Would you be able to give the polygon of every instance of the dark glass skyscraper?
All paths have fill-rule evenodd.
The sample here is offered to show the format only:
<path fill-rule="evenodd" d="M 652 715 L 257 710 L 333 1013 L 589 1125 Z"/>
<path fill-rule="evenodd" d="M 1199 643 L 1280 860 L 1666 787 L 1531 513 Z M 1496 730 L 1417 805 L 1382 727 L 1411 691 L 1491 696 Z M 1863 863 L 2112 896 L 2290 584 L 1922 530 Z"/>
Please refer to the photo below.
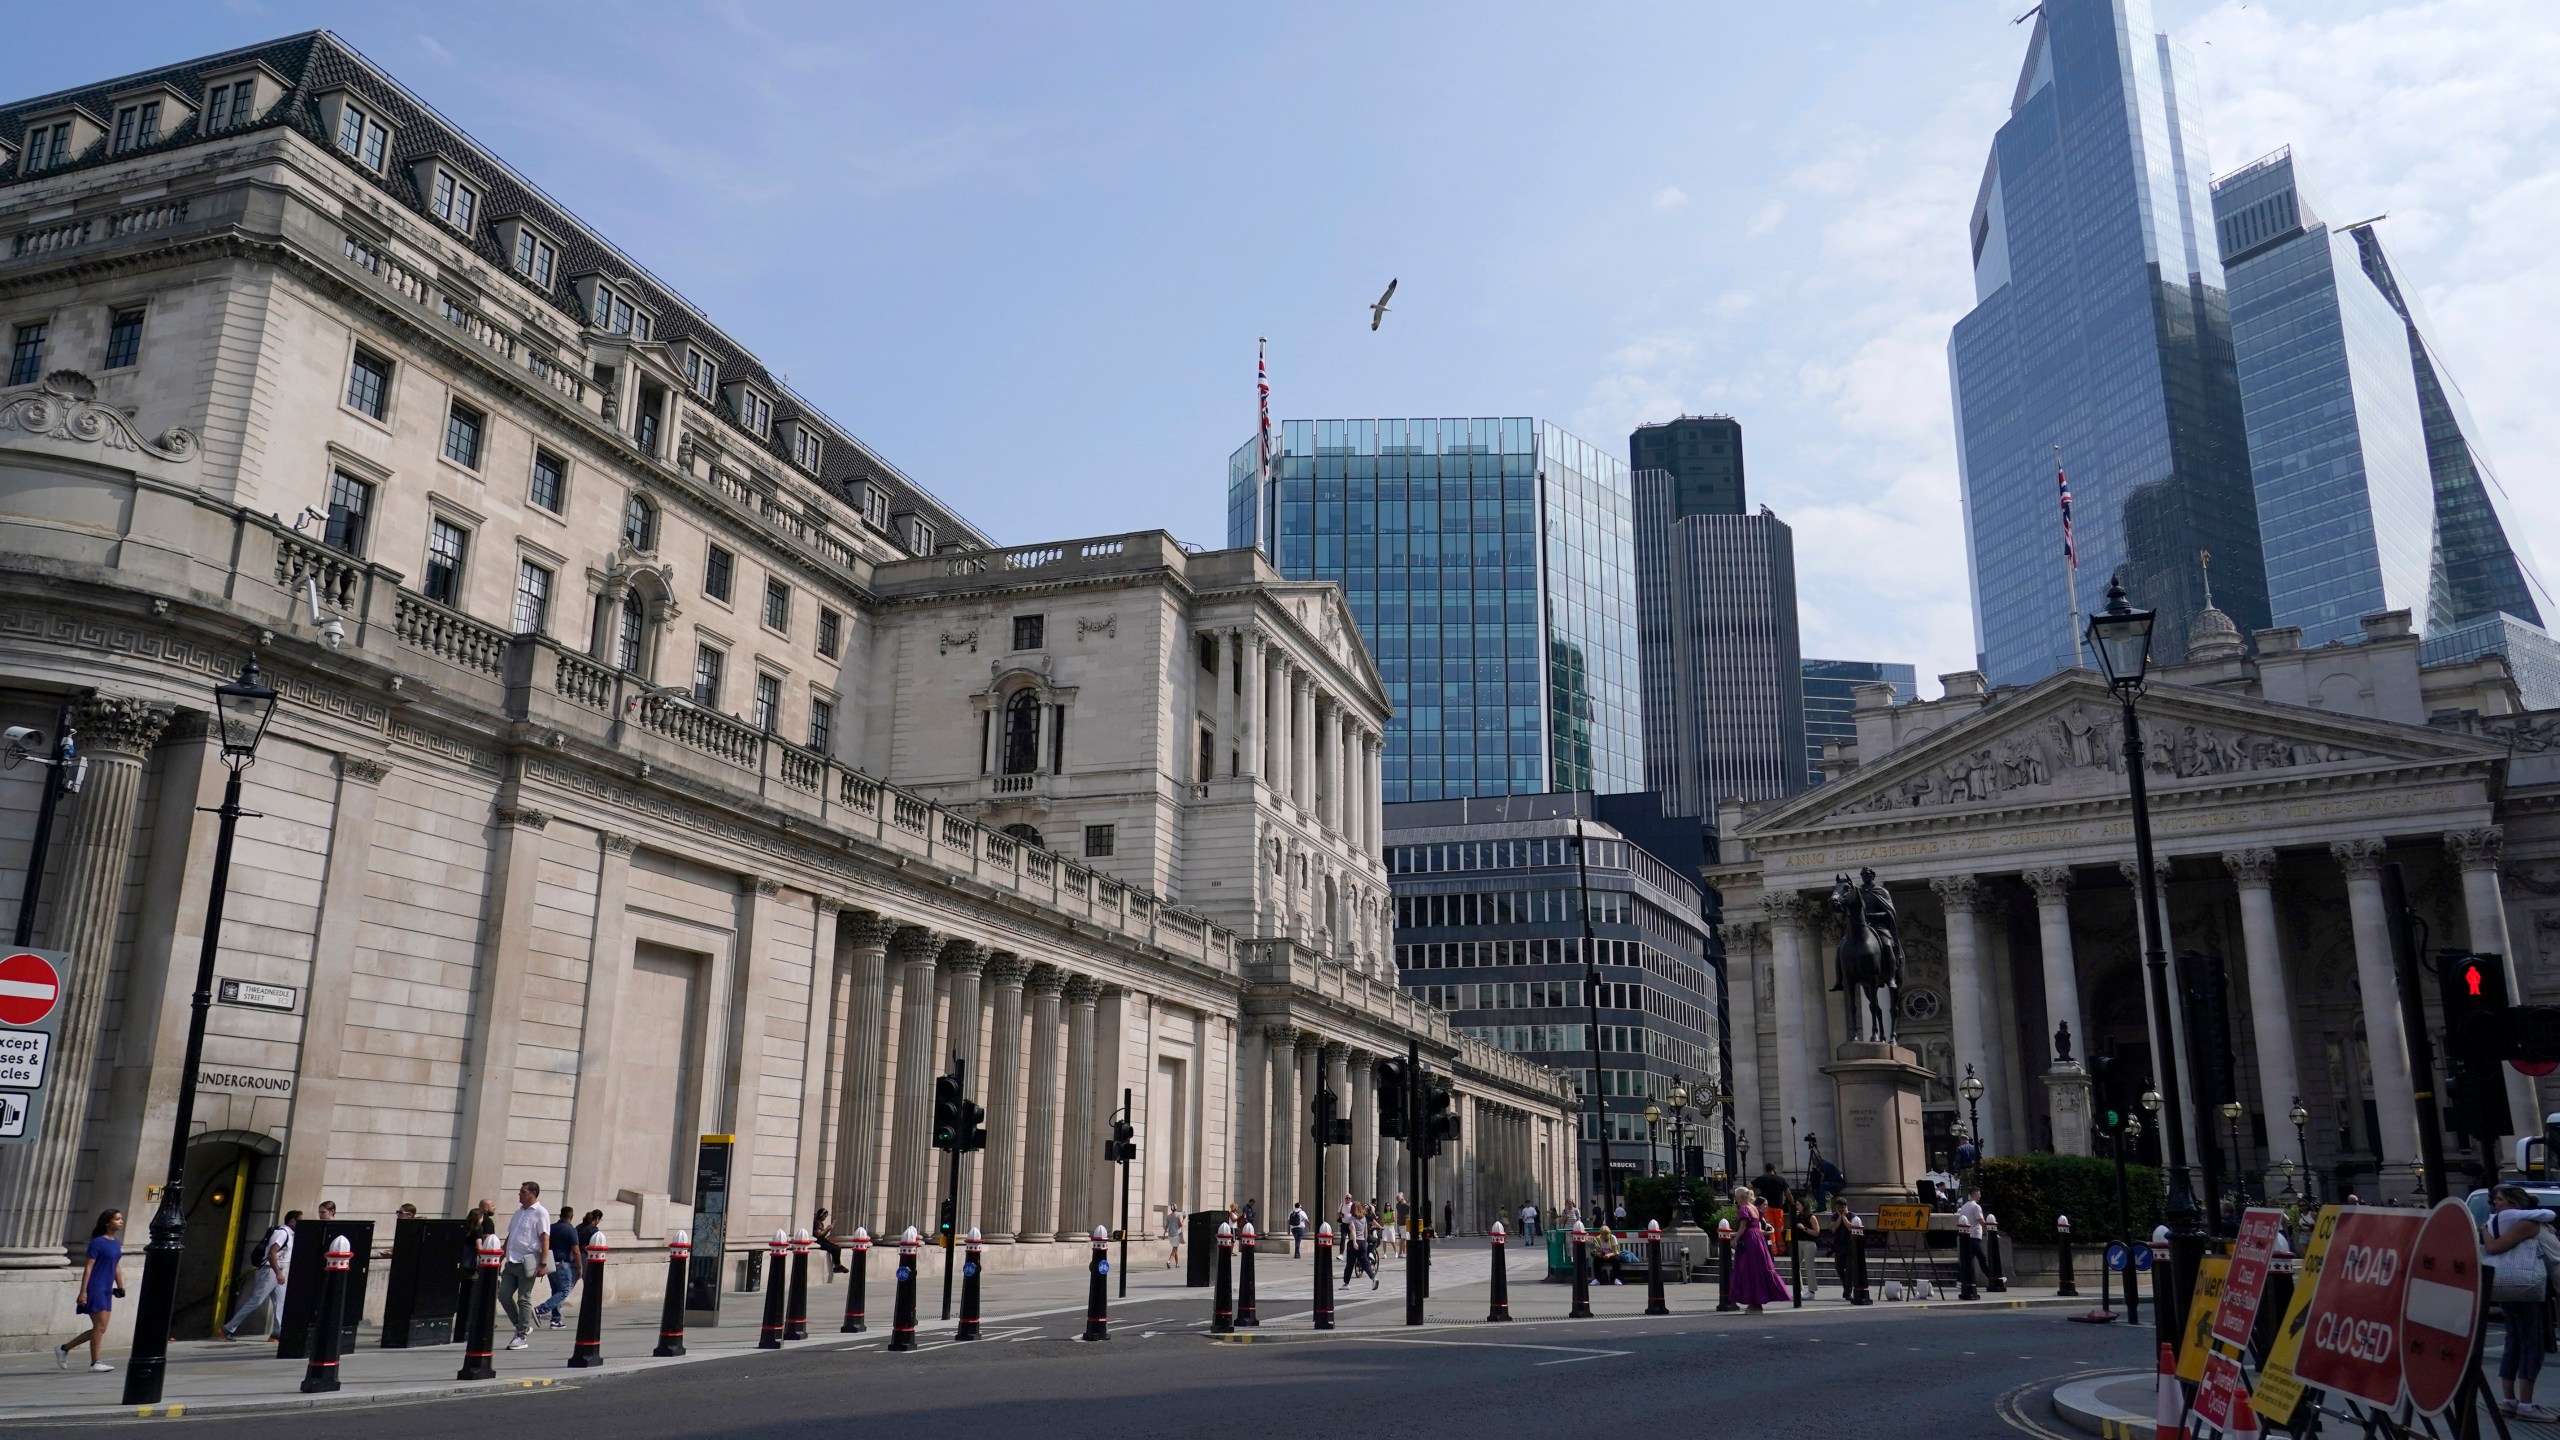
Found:
<path fill-rule="evenodd" d="M 1881 683 L 1893 685 L 1897 704 L 1917 699 L 1915 666 L 1907 663 L 1849 661 L 1806 658 L 1801 663 L 1809 778 L 1814 784 L 1823 782 L 1822 747 L 1827 741 L 1852 742 L 1856 739 L 1855 690 L 1864 685 Z"/>
<path fill-rule="evenodd" d="M 1720 801 L 1784 799 L 1808 785 L 1792 530 L 1764 507 L 1754 515 L 1681 512 L 1682 482 L 1668 471 L 1643 469 L 1634 476 L 1636 561 L 1647 789 L 1663 792 L 1673 813 L 1713 817 Z"/>
<path fill-rule="evenodd" d="M 1673 478 L 1676 515 L 1714 514 L 1737 515 L 1745 513 L 1746 497 L 1742 434 L 1738 421 L 1728 415 L 1690 416 L 1641 426 L 1630 435 L 1630 470 L 1637 472 L 1660 469 Z"/>
<path fill-rule="evenodd" d="M 2269 624 L 2267 593 L 2220 259 L 2209 228 L 2212 211 L 2192 60 L 2152 27 L 2149 0 L 2047 0 L 2039 8 L 2010 114 L 1992 147 L 1969 229 L 1978 305 L 1955 326 L 1949 346 L 1980 664 L 1993 683 L 2028 682 L 2079 660 L 2058 512 L 2056 460 L 2067 470 L 2075 503 L 2082 610 L 2094 606 L 2110 573 L 2121 569 L 2136 602 L 2158 607 L 2157 653 L 2183 655 L 2190 620 L 2204 605 L 2198 551 L 2211 551 L 2214 600 L 2246 633 Z"/>
<path fill-rule="evenodd" d="M 1250 440 L 1230 457 L 1229 544 L 1259 546 L 1291 578 L 1329 580 L 1341 585 L 1396 704 L 1382 767 L 1386 802 L 1564 790 L 1633 791 L 1644 782 L 1628 473 L 1619 459 L 1556 427 L 1526 418 L 1289 421 L 1276 428 L 1271 476 L 1265 483 Z"/>

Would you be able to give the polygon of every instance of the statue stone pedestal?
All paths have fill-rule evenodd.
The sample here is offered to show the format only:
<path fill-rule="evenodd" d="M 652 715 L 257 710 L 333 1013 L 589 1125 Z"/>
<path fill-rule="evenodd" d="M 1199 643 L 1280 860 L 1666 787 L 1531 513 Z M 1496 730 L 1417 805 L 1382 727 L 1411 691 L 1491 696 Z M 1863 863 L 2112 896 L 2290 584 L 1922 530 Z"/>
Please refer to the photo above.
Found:
<path fill-rule="evenodd" d="M 1854 1210 L 1869 1213 L 1880 1203 L 1910 1203 L 1926 1166 L 1921 1097 L 1930 1074 L 1908 1049 L 1888 1043 L 1851 1041 L 1838 1046 L 1836 1063 L 1821 1068 L 1835 1081 L 1839 1121 L 1838 1162 L 1847 1180 L 1846 1192 Z"/>
<path fill-rule="evenodd" d="M 2085 1156 L 2092 1154 L 2093 1081 L 2081 1064 L 2075 1061 L 2059 1061 L 2045 1075 L 2045 1086 L 2054 1151 L 2062 1155 Z"/>

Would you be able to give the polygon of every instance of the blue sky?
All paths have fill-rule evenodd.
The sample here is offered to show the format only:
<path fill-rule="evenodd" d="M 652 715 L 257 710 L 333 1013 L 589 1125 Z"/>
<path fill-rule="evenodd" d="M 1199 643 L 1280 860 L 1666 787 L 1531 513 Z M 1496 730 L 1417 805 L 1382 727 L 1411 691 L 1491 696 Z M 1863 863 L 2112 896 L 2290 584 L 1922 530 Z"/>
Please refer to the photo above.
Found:
<path fill-rule="evenodd" d="M 12 16 L 0 92 L 18 97 L 320 25 L 335 29 L 678 288 L 857 433 L 1006 543 L 1162 526 L 1191 541 L 1223 544 L 1224 457 L 1252 431 L 1254 338 L 1270 336 L 1276 417 L 1539 414 L 1619 451 L 1632 424 L 1687 411 L 1735 412 L 1745 422 L 1752 492 L 1796 527 L 1806 654 L 1913 661 L 1925 676 L 1970 666 L 1972 645 L 1944 357 L 1947 328 L 1971 303 L 1964 218 L 2023 51 L 2022 0 L 1689 0 L 1685 3 L 1400 5 L 232 4 L 127 5 L 115 26 L 59 6 Z M 2560 561 L 2560 414 L 2547 401 L 2560 387 L 2560 247 L 2560 6 L 2528 0 L 2156 0 L 2156 19 L 2197 54 L 2217 171 L 2289 142 L 2343 219 L 2389 210 L 2385 239 L 2423 299 L 2539 550 Z M 1364 306 L 1392 275 L 1402 282 L 1384 330 L 1369 333 Z"/>

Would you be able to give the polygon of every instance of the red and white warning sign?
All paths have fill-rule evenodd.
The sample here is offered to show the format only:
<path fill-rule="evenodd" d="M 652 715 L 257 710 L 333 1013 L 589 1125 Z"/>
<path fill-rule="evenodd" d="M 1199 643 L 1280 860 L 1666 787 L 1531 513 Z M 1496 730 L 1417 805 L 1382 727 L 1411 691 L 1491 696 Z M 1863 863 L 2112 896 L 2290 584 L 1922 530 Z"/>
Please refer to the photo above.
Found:
<path fill-rule="evenodd" d="M 18 952 L 0 959 L 0 1024 L 18 1027 L 29 1027 L 41 1023 L 55 1010 L 60 998 L 60 978 L 55 966 L 43 956 L 28 952 Z"/>
<path fill-rule="evenodd" d="M 2399 1405 L 2403 1389 L 2400 1338 L 2402 1308 L 2410 1274 L 2410 1256 L 2427 1215 L 2411 1211 L 2358 1206 L 2342 1208 L 2307 1315 L 2296 1371 L 2302 1383 L 2385 1409 Z"/>
<path fill-rule="evenodd" d="M 2484 1268 L 2477 1230 L 2468 1210 L 2461 1201 L 2446 1199 L 2429 1214 L 2414 1243 L 2400 1317 L 2402 1364 L 2409 1401 L 2422 1413 L 2437 1414 L 2447 1409 L 2471 1361 L 2484 1282 Z"/>
<path fill-rule="evenodd" d="M 2251 1208 L 2244 1212 L 2213 1326 L 2214 1337 L 2242 1350 L 2249 1346 L 2273 1261 L 2276 1238 L 2283 1223 L 2282 1212 L 2269 1208 Z"/>

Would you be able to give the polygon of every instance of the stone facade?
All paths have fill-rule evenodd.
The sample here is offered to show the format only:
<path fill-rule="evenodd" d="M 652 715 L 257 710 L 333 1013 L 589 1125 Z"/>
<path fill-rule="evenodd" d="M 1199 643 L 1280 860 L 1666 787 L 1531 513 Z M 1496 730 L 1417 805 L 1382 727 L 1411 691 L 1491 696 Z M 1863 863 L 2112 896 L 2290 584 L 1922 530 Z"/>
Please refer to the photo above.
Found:
<path fill-rule="evenodd" d="M 964 1214 L 1020 1264 L 1082 1261 L 1070 1238 L 1119 1219 L 1101 1142 L 1126 1090 L 1139 1128 L 1132 1226 L 1156 1234 L 1161 1210 L 1304 1199 L 1306 1085 L 1327 1066 L 1346 1099 L 1410 1040 L 1455 1075 L 1473 1123 L 1446 1176 L 1452 1196 L 1564 1193 L 1572 1101 L 1559 1076 L 1465 1038 L 1395 988 L 1376 814 L 1385 693 L 1334 588 L 1283 581 L 1250 552 L 1191 554 L 1160 532 L 999 549 L 767 374 L 750 355 L 363 61 L 319 34 L 171 69 L 182 94 L 256 69 L 257 121 L 211 134 L 185 114 L 154 144 L 0 177 L 1 337 L 43 325 L 35 377 L 0 387 L 0 717 L 44 729 L 73 700 L 89 776 L 57 824 L 37 943 L 73 951 L 74 1081 L 49 1099 L 48 1144 L 0 1152 L 0 1343 L 29 1343 L 69 1312 L 67 1246 L 106 1205 L 148 1217 L 169 1145 L 224 770 L 205 723 L 212 688 L 252 654 L 284 698 L 248 780 L 217 973 L 294 989 L 292 1011 L 214 1006 L 197 1090 L 182 1333 L 199 1333 L 220 1289 L 221 1240 L 328 1197 L 350 1218 L 455 1214 L 530 1177 L 644 1257 L 689 1220 L 695 1138 L 735 1135 L 731 1243 L 833 1208 L 840 1229 L 929 1227 L 941 1189 L 926 1130 L 933 1072 L 964 1057 L 993 1140 L 964 1189 Z M 0 857 L 23 870 L 39 782 L 31 765 L 0 774 Z M 378 168 L 330 143 L 351 104 L 396 130 Z M 1350 1161 L 1391 1190 L 1390 1150 L 1361 1104 Z M 467 220 L 434 210 L 439 165 L 481 187 Z M 10 147 L 56 98 L 0 110 Z M 553 248 L 539 278 L 516 268 L 526 232 Z M 647 308 L 647 328 L 595 301 L 596 286 Z M 138 311 L 130 358 L 110 339 Z"/>

